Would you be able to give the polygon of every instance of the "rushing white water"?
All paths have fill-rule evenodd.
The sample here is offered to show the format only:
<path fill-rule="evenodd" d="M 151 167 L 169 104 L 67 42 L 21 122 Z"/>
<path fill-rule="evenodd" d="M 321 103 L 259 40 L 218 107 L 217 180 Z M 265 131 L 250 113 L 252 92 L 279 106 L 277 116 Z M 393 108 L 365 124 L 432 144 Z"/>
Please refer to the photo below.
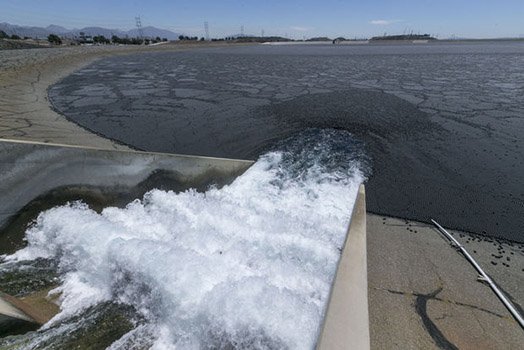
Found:
<path fill-rule="evenodd" d="M 202 194 L 192 190 L 181 193 L 154 190 L 123 208 L 106 208 L 99 214 L 79 202 L 51 209 L 40 214 L 36 222 L 27 232 L 28 246 L 5 259 L 12 262 L 45 258 L 57 260 L 61 278 L 60 292 L 61 312 L 44 327 L 53 327 L 95 305 L 109 301 L 130 305 L 144 318 L 144 322 L 112 344 L 112 349 L 129 348 L 130 344 L 144 342 L 155 349 L 216 348 L 275 348 L 310 349 L 314 347 L 359 185 L 364 179 L 361 170 L 362 164 L 338 149 L 350 138 L 350 134 L 332 131 L 321 131 L 319 135 L 302 140 L 290 148 L 265 154 L 250 169 L 231 184 L 220 189 L 212 188 Z"/>

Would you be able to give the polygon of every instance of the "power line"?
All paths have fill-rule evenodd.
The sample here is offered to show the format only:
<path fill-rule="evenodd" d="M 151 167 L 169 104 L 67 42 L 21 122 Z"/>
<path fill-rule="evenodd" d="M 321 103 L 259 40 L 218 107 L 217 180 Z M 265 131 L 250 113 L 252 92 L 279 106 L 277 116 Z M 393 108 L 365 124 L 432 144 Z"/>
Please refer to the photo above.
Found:
<path fill-rule="evenodd" d="M 139 37 L 140 38 L 142 39 L 143 37 L 143 32 L 141 20 L 140 16 L 136 16 L 138 17 L 135 17 L 136 26 L 138 31 Z"/>
<path fill-rule="evenodd" d="M 209 33 L 209 25 L 207 21 L 205 22 L 204 23 L 205 34 L 205 38 L 208 42 L 210 38 Z"/>

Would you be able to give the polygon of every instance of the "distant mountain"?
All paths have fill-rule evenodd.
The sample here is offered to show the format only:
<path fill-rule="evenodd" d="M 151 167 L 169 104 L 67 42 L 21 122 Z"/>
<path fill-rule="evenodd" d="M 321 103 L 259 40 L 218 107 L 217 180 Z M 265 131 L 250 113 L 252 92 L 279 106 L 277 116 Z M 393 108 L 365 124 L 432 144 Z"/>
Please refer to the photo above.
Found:
<path fill-rule="evenodd" d="M 145 37 L 149 37 L 156 38 L 156 37 L 165 38 L 172 40 L 178 39 L 179 33 L 175 33 L 171 31 L 157 28 L 152 26 L 142 27 L 143 34 Z M 127 33 L 130 37 L 134 37 L 138 36 L 138 31 L 137 29 L 133 29 L 127 32 Z"/>
<path fill-rule="evenodd" d="M 109 38 L 113 35 L 116 35 L 120 37 L 138 37 L 138 30 L 136 29 L 125 31 L 117 29 L 111 29 L 99 27 L 87 27 L 80 29 L 69 29 L 56 25 L 50 25 L 46 27 L 40 27 L 22 26 L 5 23 L 0 23 L 0 29 L 10 35 L 15 34 L 22 37 L 41 38 L 39 39 L 46 38 L 50 34 L 55 34 L 66 37 L 72 37 L 79 36 L 81 31 L 82 32 L 89 36 L 102 35 Z M 176 40 L 180 34 L 171 31 L 149 26 L 142 29 L 144 37 L 157 37 L 166 38 L 170 40 Z"/>
<path fill-rule="evenodd" d="M 7 23 L 0 23 L 0 29 L 10 35 L 16 34 L 21 37 L 42 38 L 47 37 L 47 35 L 52 34 L 47 29 L 39 27 L 20 26 Z"/>
<path fill-rule="evenodd" d="M 45 28 L 46 30 L 55 34 L 59 34 L 66 33 L 69 31 L 68 29 L 61 26 L 55 25 L 50 25 Z"/>

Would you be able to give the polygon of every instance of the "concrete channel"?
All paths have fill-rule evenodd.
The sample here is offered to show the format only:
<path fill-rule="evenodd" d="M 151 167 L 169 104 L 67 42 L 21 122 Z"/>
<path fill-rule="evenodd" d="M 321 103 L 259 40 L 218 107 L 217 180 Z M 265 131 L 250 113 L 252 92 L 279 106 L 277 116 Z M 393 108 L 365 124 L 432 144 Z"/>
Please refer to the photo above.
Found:
<path fill-rule="evenodd" d="M 204 190 L 211 185 L 225 185 L 249 168 L 253 162 L 249 161 L 120 150 L 112 150 L 13 140 L 0 140 L 0 254 L 12 253 L 22 247 L 25 228 L 43 210 L 75 200 L 82 200 L 99 209 L 108 206 L 122 206 L 154 188 L 178 191 L 193 188 Z M 45 293 L 40 293 L 42 297 L 28 298 L 30 303 L 3 293 L 0 296 L 0 335 L 17 334 L 36 329 L 52 317 L 54 312 L 44 312 L 38 309 L 50 303 L 45 298 Z"/>
<path fill-rule="evenodd" d="M 96 208 L 112 205 L 124 205 L 154 188 L 178 191 L 193 188 L 204 190 L 212 184 L 220 186 L 229 183 L 252 165 L 251 161 L 120 150 L 112 150 L 24 141 L 0 140 L 0 191 L 2 198 L 0 202 L 0 254 L 11 253 L 22 247 L 25 228 L 42 210 L 71 201 L 81 199 Z M 366 219 L 365 188 L 361 185 L 353 211 L 352 218 L 331 292 L 329 302 L 316 349 L 346 349 L 348 345 L 360 349 L 368 349 L 370 345 L 367 294 Z M 0 293 L 0 336 L 23 333 L 38 328 L 53 316 L 53 312 L 43 312 L 39 309 L 49 301 L 45 300 L 46 293 L 40 293 L 41 297 L 24 300 Z"/>

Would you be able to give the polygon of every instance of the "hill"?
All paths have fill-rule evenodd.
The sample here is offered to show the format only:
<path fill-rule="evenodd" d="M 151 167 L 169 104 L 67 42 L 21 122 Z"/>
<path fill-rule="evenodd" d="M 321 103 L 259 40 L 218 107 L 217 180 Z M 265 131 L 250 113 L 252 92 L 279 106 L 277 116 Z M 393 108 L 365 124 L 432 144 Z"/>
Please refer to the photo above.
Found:
<path fill-rule="evenodd" d="M 11 23 L 0 23 L 0 29 L 10 35 L 16 34 L 21 37 L 26 37 L 42 39 L 46 38 L 50 34 L 56 34 L 65 37 L 71 37 L 79 36 L 81 31 L 82 32 L 90 36 L 102 35 L 108 37 L 115 35 L 122 37 L 128 36 L 131 37 L 138 37 L 138 29 L 124 30 L 114 29 L 99 27 L 86 27 L 79 29 L 69 29 L 56 25 L 50 25 L 46 27 L 23 26 L 10 24 Z M 168 30 L 156 28 L 157 27 L 149 26 L 142 29 L 144 37 L 157 37 L 166 38 L 170 40 L 176 40 L 180 34 Z"/>

